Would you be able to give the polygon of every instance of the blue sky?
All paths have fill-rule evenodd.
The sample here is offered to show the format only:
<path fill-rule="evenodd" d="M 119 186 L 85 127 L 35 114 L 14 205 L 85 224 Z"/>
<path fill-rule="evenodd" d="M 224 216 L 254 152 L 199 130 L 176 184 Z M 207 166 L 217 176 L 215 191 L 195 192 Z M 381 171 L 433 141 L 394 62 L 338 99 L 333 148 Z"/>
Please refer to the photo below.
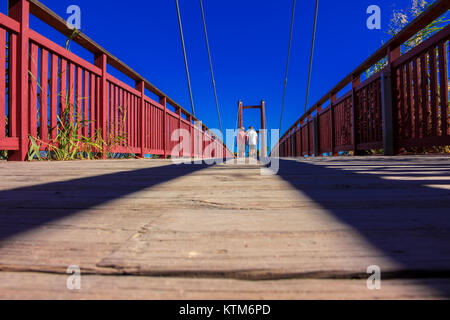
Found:
<path fill-rule="evenodd" d="M 236 124 L 237 102 L 240 98 L 246 104 L 257 105 L 262 98 L 266 100 L 268 128 L 277 128 L 279 124 L 282 93 L 289 34 L 292 0 L 265 1 L 255 0 L 203 0 L 207 22 L 222 119 L 224 128 L 234 128 Z M 82 30 L 91 38 L 142 75 L 185 108 L 191 110 L 179 35 L 175 0 L 98 1 L 86 0 L 41 0 L 45 5 L 63 17 L 67 17 L 66 8 L 73 4 L 80 6 L 82 14 Z M 309 107 L 347 74 L 363 61 L 387 39 L 388 22 L 394 9 L 406 8 L 411 0 L 356 0 L 348 1 L 320 0 L 317 33 Z M 181 10 L 197 118 L 201 119 L 211 128 L 218 127 L 217 117 L 204 38 L 199 0 L 179 0 Z M 284 130 L 303 114 L 315 0 L 297 1 L 297 8 L 283 126 Z M 380 6 L 382 11 L 382 30 L 370 30 L 366 29 L 367 7 L 373 4 Z M 30 26 L 63 46 L 65 38 L 33 18 Z M 255 109 L 244 113 L 244 124 L 259 127 L 259 114 Z M 92 56 L 73 44 L 71 50 L 92 62 Z"/>

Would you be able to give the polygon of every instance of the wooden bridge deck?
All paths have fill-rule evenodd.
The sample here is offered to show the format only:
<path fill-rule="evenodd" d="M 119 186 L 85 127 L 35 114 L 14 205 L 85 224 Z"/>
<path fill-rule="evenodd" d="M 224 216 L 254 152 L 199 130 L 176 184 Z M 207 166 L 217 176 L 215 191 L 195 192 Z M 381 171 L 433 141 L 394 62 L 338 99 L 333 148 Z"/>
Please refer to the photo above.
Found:
<path fill-rule="evenodd" d="M 128 160 L 69 162 L 0 163 L 0 298 L 57 298 L 80 299 L 103 298 L 172 299 L 291 299 L 450 298 L 450 157 L 417 156 L 411 157 L 332 158 L 299 160 L 281 159 L 279 174 L 272 176 L 261 176 L 259 165 L 174 165 L 168 160 Z M 68 265 L 78 265 L 81 269 L 81 291 L 70 291 L 66 287 Z M 382 273 L 381 290 L 368 290 L 366 268 L 378 264 Z"/>

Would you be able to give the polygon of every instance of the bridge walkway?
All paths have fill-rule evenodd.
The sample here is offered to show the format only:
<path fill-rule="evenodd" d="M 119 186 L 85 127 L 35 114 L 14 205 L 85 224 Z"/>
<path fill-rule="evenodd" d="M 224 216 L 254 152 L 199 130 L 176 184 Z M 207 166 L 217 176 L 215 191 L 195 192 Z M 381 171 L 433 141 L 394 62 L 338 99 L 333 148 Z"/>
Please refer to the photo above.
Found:
<path fill-rule="evenodd" d="M 48 298 L 83 299 L 97 298 L 194 299 L 285 299 L 450 298 L 450 158 L 443 156 L 413 156 L 409 157 L 355 157 L 295 159 L 281 159 L 278 175 L 260 175 L 261 165 L 223 164 L 213 166 L 199 165 L 176 165 L 168 160 L 135 160 L 10 163 L 0 162 L 0 298 Z M 73 265 L 81 267 L 81 290 L 67 290 L 67 267 Z M 368 266 L 381 267 L 381 290 L 368 290 L 366 283 Z"/>

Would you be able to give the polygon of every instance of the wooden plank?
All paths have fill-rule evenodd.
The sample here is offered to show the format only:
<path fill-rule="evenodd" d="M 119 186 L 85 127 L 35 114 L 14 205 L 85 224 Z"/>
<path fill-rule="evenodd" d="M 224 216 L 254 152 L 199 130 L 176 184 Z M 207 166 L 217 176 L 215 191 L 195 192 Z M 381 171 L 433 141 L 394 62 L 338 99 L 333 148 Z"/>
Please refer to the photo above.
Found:
<path fill-rule="evenodd" d="M 399 157 L 394 159 L 387 157 L 317 158 L 298 161 L 282 161 L 279 174 L 274 176 L 260 176 L 260 165 L 220 165 L 208 167 L 175 166 L 169 161 L 125 160 L 58 162 L 0 163 L 0 198 L 2 205 L 0 212 L 0 298 L 73 298 L 82 299 L 101 298 L 246 298 L 375 298 L 383 299 L 411 297 L 449 298 L 450 283 L 438 278 L 449 273 L 450 259 L 439 253 L 448 252 L 450 245 L 448 211 L 447 183 L 450 167 L 448 156 Z M 66 289 L 67 267 L 73 264 L 80 265 L 82 273 L 82 290 L 76 293 Z M 382 272 L 382 290 L 366 290 L 367 266 L 378 264 Z M 22 200 L 26 191 L 27 201 Z"/>
<path fill-rule="evenodd" d="M 450 280 L 443 278 L 424 280 L 409 279 L 397 280 L 382 280 L 382 290 L 367 290 L 366 279 L 303 279 L 263 281 L 246 281 L 230 279 L 207 279 L 130 276 L 126 277 L 106 275 L 90 275 L 82 278 L 81 290 L 67 290 L 65 284 L 67 280 L 67 275 L 61 274 L 5 271 L 0 273 L 0 299 L 14 300 L 18 299 L 33 300 L 37 299 L 91 300 L 105 299 L 112 300 L 174 300 L 252 300 L 256 299 L 273 300 L 286 300 L 309 299 L 320 300 L 389 299 L 445 299 L 447 298 L 429 287 L 440 287 L 444 289 L 450 285 Z"/>

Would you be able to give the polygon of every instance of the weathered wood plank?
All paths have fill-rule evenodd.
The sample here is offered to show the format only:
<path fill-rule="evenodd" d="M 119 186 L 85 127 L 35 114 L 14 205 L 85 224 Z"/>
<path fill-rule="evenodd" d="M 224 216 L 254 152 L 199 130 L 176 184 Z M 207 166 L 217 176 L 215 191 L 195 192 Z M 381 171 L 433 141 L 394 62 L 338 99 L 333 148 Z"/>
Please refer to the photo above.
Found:
<path fill-rule="evenodd" d="M 449 281 L 423 280 L 427 277 L 439 278 L 450 274 L 450 221 L 447 217 L 450 204 L 448 175 L 450 170 L 450 157 L 329 158 L 281 160 L 279 173 L 275 176 L 261 176 L 259 165 L 220 165 L 216 166 L 174 165 L 169 161 L 130 160 L 12 163 L 0 162 L 0 287 L 0 298 L 150 298 L 290 298 L 433 298 L 450 296 Z M 86 291 L 76 295 L 64 288 L 66 276 L 48 273 L 64 273 L 69 265 L 79 265 L 86 274 Z M 378 264 L 386 278 L 383 282 L 384 290 L 373 292 L 365 287 L 366 267 Z M 2 280 L 22 277 L 23 282 Z M 412 280 L 386 280 L 406 277 Z M 134 276 L 122 277 L 123 272 Z M 344 280 L 355 277 L 362 280 Z M 30 288 L 34 280 L 35 289 Z"/>
<path fill-rule="evenodd" d="M 226 279 L 197 279 L 175 278 L 158 278 L 129 276 L 125 277 L 99 276 L 81 276 L 81 290 L 70 291 L 66 287 L 67 275 L 8 272 L 0 272 L 0 299 L 127 299 L 188 299 L 201 300 L 218 299 L 222 300 L 251 299 L 269 299 L 273 300 L 286 299 L 388 299 L 445 299 L 438 291 L 429 288 L 438 287 L 444 288 L 450 285 L 450 281 L 446 279 L 413 280 L 413 279 L 382 281 L 382 290 L 367 290 L 366 280 L 322 280 L 312 279 L 265 281 L 261 282 Z"/>

